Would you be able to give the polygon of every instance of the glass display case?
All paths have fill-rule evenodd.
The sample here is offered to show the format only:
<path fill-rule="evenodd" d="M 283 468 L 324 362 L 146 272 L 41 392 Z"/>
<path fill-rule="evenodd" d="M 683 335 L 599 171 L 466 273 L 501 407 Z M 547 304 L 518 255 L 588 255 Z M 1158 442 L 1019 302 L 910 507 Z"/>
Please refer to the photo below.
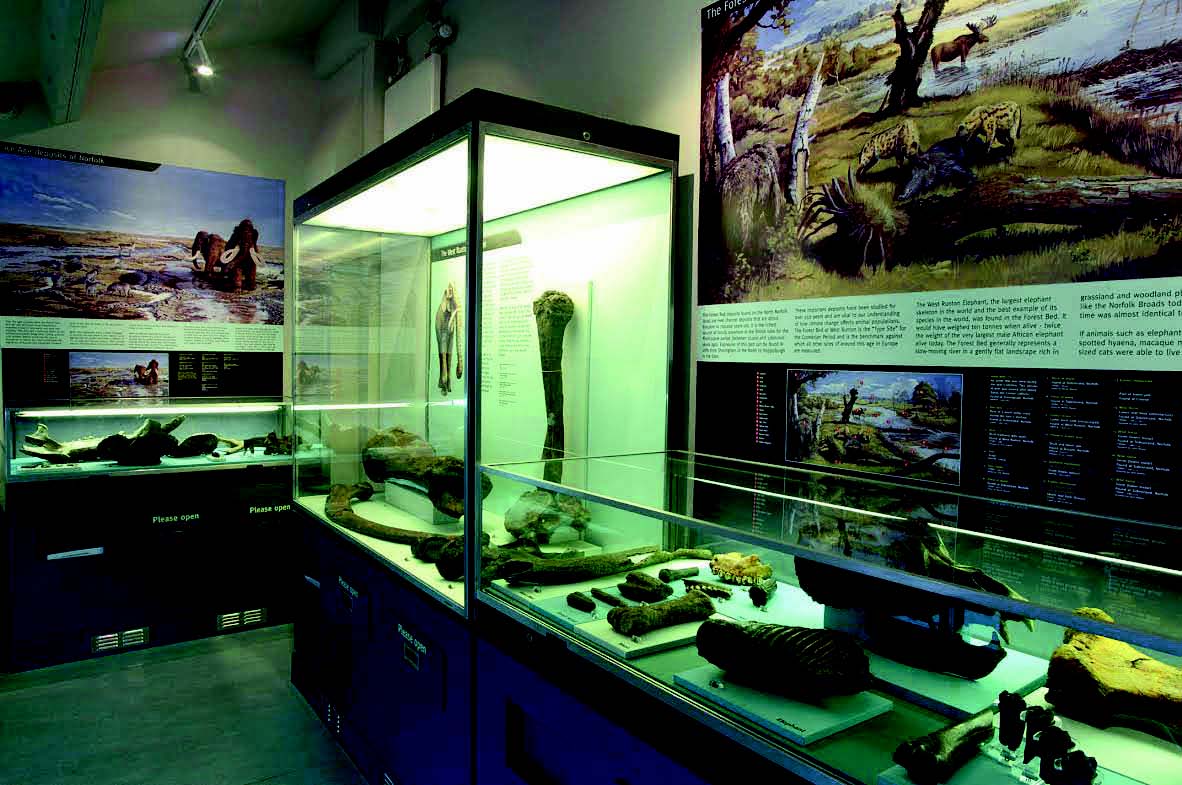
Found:
<path fill-rule="evenodd" d="M 226 402 L 208 399 L 163 399 L 154 401 L 77 403 L 66 407 L 38 406 L 5 408 L 5 440 L 8 447 L 7 482 L 143 472 L 189 471 L 260 464 L 284 464 L 307 452 L 291 434 L 288 406 L 275 400 Z"/>
<path fill-rule="evenodd" d="M 473 469 L 480 459 L 504 461 L 664 448 L 670 348 L 673 205 L 677 137 L 480 90 L 468 93 L 295 201 L 296 317 L 292 366 L 296 430 L 320 457 L 296 466 L 296 505 L 351 538 L 447 606 L 463 613 L 471 593 L 464 580 L 470 564 L 464 514 L 474 499 L 502 499 L 495 481 Z M 489 519 L 480 540 L 504 544 L 526 537 L 542 552 L 576 546 L 588 521 L 581 507 L 551 508 L 543 499 L 526 512 L 532 522 L 513 532 Z M 595 375 L 600 397 L 583 397 Z"/>
<path fill-rule="evenodd" d="M 689 453 L 654 452 L 565 459 L 560 478 L 545 460 L 484 463 L 480 469 L 504 497 L 547 493 L 558 507 L 577 507 L 596 522 L 567 553 L 555 559 L 490 543 L 480 551 L 479 598 L 607 668 L 815 783 L 998 785 L 1006 782 L 1171 785 L 1182 781 L 1182 529 L 999 502 L 959 494 Z M 485 520 L 499 520 L 505 511 L 491 494 L 483 508 Z"/>

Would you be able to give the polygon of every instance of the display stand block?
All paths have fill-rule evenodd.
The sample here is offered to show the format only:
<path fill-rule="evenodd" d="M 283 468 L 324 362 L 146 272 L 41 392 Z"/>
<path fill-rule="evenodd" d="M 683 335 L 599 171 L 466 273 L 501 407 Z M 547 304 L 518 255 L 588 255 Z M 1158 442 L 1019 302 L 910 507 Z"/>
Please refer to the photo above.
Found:
<path fill-rule="evenodd" d="M 1022 782 L 1018 777 L 1012 774 L 1009 767 L 984 755 L 979 755 L 967 763 L 945 782 L 945 785 L 1005 785 Z M 902 766 L 896 765 L 878 774 L 877 785 L 915 785 Z M 1098 772 L 1096 781 L 1102 785 L 1147 785 L 1106 769 L 1101 768 Z"/>
<path fill-rule="evenodd" d="M 1023 694 L 1027 694 L 1045 683 L 1048 664 L 1046 660 L 1007 648 L 1007 653 L 993 672 L 977 680 L 970 680 L 951 675 L 921 670 L 868 652 L 871 673 L 881 684 L 882 689 L 945 714 L 966 716 L 975 714 L 993 705 L 1002 690 Z"/>
<path fill-rule="evenodd" d="M 409 514 L 418 520 L 442 526 L 455 525 L 457 519 L 444 515 L 437 510 L 423 491 L 418 491 L 394 481 L 388 480 L 384 484 L 384 499 L 388 504 Z"/>
<path fill-rule="evenodd" d="M 888 712 L 894 707 L 890 700 L 868 692 L 827 698 L 820 705 L 798 702 L 785 697 L 767 693 L 728 681 L 721 669 L 709 664 L 676 674 L 673 681 L 712 703 L 743 716 L 775 734 L 801 745 L 806 745 Z M 721 688 L 711 685 L 722 684 Z"/>

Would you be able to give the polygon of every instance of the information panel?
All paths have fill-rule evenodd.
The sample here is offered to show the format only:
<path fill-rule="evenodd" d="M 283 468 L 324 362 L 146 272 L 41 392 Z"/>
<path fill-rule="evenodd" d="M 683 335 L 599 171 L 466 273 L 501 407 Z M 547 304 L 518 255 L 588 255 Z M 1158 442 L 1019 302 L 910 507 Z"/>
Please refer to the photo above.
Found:
<path fill-rule="evenodd" d="M 1182 359 L 1182 133 L 1173 74 L 1155 64 L 1182 54 L 1171 13 L 1145 11 L 1139 0 L 1080 0 L 1066 14 L 1062 3 L 776 3 L 728 0 L 704 8 L 697 344 L 697 412 L 695 447 L 700 451 L 943 487 L 994 499 L 1168 522 L 1180 498 L 1182 401 L 1170 392 Z"/>

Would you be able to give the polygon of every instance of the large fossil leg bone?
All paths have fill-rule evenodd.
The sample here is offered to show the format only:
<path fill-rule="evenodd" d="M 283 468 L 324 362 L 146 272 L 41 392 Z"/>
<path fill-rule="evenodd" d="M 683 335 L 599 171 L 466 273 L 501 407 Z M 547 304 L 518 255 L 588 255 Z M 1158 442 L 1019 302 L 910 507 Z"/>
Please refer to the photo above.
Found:
<path fill-rule="evenodd" d="M 563 341 L 566 328 L 573 315 L 574 309 L 573 300 L 561 291 L 549 290 L 540 295 L 532 304 L 538 335 L 547 426 L 542 458 L 546 462 L 543 471 L 543 478 L 549 482 L 560 483 L 562 478 L 562 464 L 560 460 L 565 452 L 562 369 Z"/>
<path fill-rule="evenodd" d="M 609 610 L 607 619 L 612 629 L 623 635 L 642 635 L 653 630 L 688 622 L 706 620 L 715 612 L 712 602 L 703 592 L 692 590 L 682 597 L 645 606 L 618 607 Z"/>
<path fill-rule="evenodd" d="M 699 628 L 696 639 L 698 654 L 724 671 L 732 681 L 801 701 L 816 702 L 828 696 L 857 693 L 867 688 L 870 678 L 868 658 L 851 635 L 837 631 L 751 622 L 744 624 L 712 618 Z"/>
<path fill-rule="evenodd" d="M 378 432 L 367 440 L 362 452 L 363 469 L 371 481 L 379 483 L 391 478 L 410 481 L 421 487 L 437 510 L 454 518 L 464 515 L 464 465 L 461 459 L 451 456 L 437 456 L 431 445 L 417 435 L 398 427 L 392 427 Z M 482 498 L 491 492 L 492 484 L 488 476 L 481 474 Z"/>

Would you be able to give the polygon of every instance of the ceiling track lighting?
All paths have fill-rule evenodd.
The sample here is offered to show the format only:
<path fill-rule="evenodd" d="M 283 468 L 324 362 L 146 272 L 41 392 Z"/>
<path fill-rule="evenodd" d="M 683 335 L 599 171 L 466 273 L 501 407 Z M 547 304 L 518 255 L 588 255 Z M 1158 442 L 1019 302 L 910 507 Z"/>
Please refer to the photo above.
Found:
<path fill-rule="evenodd" d="M 205 47 L 203 38 L 223 0 L 209 0 L 197 22 L 183 50 L 181 58 L 190 81 L 190 88 L 197 92 L 201 92 L 202 80 L 206 80 L 214 75 L 214 66 Z"/>

